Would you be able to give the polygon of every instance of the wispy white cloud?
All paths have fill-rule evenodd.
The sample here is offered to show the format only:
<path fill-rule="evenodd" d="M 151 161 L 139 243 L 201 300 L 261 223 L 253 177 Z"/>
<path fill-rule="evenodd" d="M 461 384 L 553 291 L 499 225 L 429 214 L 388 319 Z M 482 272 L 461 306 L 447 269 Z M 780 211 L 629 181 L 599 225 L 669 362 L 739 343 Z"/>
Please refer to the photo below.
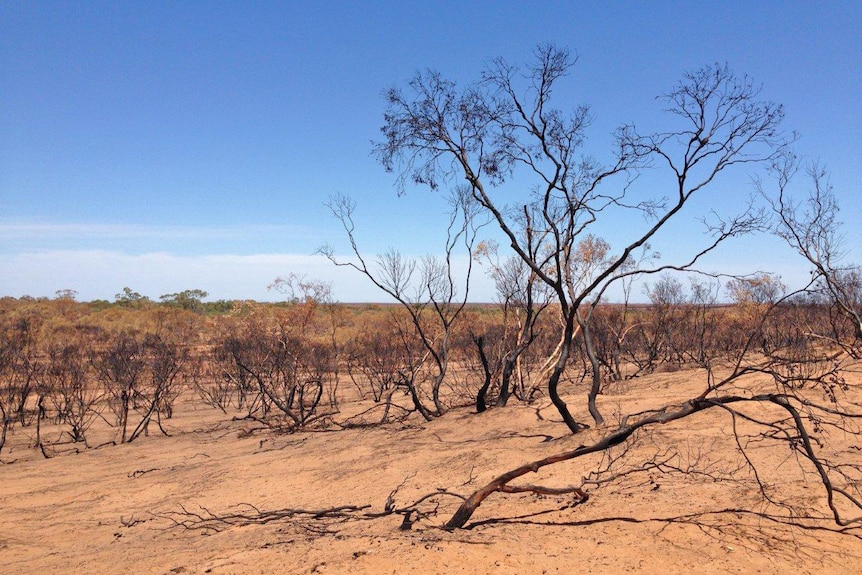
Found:
<path fill-rule="evenodd" d="M 13 223 L 0 221 L 0 240 L 28 240 L 33 239 L 44 240 L 52 238 L 108 239 L 160 238 L 171 239 L 194 238 L 229 238 L 246 237 L 251 234 L 299 236 L 307 236 L 311 231 L 301 226 L 275 225 L 199 226 L 180 226 L 125 224 L 83 223 Z"/>
<path fill-rule="evenodd" d="M 369 280 L 354 270 L 335 266 L 324 257 L 312 254 L 322 241 L 315 226 L 277 225 L 178 226 L 162 225 L 12 221 L 0 219 L 0 296 L 53 297 L 57 290 L 70 289 L 77 291 L 81 300 L 111 299 L 126 286 L 153 299 L 187 289 L 202 289 L 210 294 L 210 299 L 234 299 L 277 300 L 284 296 L 266 289 L 275 278 L 292 272 L 332 283 L 334 296 L 341 301 L 388 301 L 388 296 L 373 286 Z M 484 293 L 473 291 L 478 299 L 490 299 L 494 294 L 487 285 Z M 291 253 L 274 253 L 281 245 Z"/>
<path fill-rule="evenodd" d="M 210 294 L 209 299 L 252 299 L 263 301 L 284 299 L 282 295 L 267 289 L 275 278 L 292 272 L 332 283 L 335 299 L 347 302 L 389 301 L 388 296 L 381 292 L 359 273 L 349 269 L 335 266 L 322 256 L 294 254 L 266 254 L 244 255 L 218 254 L 198 256 L 186 256 L 159 252 L 136 255 L 104 250 L 54 250 L 28 253 L 0 254 L 0 295 L 44 297 L 53 297 L 57 290 L 72 289 L 78 292 L 80 300 L 105 299 L 111 301 L 125 286 L 154 299 L 164 294 L 190 289 L 202 289 Z M 477 275 L 472 300 L 487 301 L 494 295 L 490 283 L 479 270 Z"/>
<path fill-rule="evenodd" d="M 253 299 L 264 300 L 279 299 L 278 294 L 268 292 L 267 287 L 276 277 L 293 271 L 333 282 L 338 271 L 322 257 L 290 254 L 181 256 L 164 253 L 150 253 L 135 255 L 103 250 L 55 250 L 29 253 L 0 254 L 0 266 L 5 272 L 0 279 L 0 293 L 18 297 L 25 295 L 50 297 L 59 289 L 75 289 L 82 300 L 103 299 L 113 300 L 114 295 L 127 286 L 154 299 L 165 293 L 173 293 L 187 289 L 202 289 L 209 292 L 212 299 Z"/>
<path fill-rule="evenodd" d="M 155 300 L 161 295 L 189 289 L 202 289 L 210 294 L 209 299 L 252 299 L 260 301 L 283 300 L 283 295 L 266 289 L 279 276 L 296 273 L 332 284 L 334 298 L 346 302 L 390 302 L 391 298 L 373 286 L 369 280 L 355 270 L 335 266 L 323 256 L 285 253 L 181 255 L 164 252 L 132 254 L 109 250 L 50 250 L 0 254 L 0 296 L 14 296 L 53 297 L 58 290 L 71 289 L 78 292 L 80 300 L 105 299 L 111 301 L 126 286 Z M 807 279 L 807 267 L 777 258 L 769 269 L 779 274 L 790 289 L 801 287 Z M 494 301 L 494 287 L 482 265 L 475 268 L 470 294 L 471 301 Z M 738 255 L 736 260 L 713 260 L 714 268 L 737 273 L 751 273 L 761 268 L 754 264 L 741 266 Z M 641 284 L 632 295 L 634 301 L 646 301 Z M 465 255 L 454 259 L 456 269 L 466 268 Z M 619 301 L 622 296 L 616 289 L 607 294 L 609 301 Z M 642 281 L 651 282 L 656 278 L 649 277 Z"/>
<path fill-rule="evenodd" d="M 81 252 L 96 253 L 101 251 L 140 255 L 162 253 L 199 256 L 209 253 L 227 253 L 250 254 L 279 250 L 312 253 L 321 242 L 320 232 L 309 226 L 295 225 L 213 225 L 205 226 L 79 223 L 13 222 L 0 220 L 0 254 L 60 252 Z"/>

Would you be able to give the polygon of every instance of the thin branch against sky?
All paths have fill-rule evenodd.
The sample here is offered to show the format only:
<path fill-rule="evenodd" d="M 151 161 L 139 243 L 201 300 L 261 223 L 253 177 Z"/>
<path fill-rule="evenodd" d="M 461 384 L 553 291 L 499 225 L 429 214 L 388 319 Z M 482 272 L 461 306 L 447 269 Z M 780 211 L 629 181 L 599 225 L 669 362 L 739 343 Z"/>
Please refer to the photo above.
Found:
<path fill-rule="evenodd" d="M 786 105 L 786 128 L 801 132 L 798 150 L 828 166 L 846 224 L 849 258 L 858 261 L 862 143 L 862 61 L 862 4 L 855 2 L 805 3 L 599 3 L 546 2 L 537 7 L 520 2 L 487 3 L 349 2 L 266 4 L 12 2 L 0 4 L 0 263 L 17 268 L 0 272 L 0 295 L 51 296 L 57 289 L 77 289 L 82 299 L 109 298 L 134 281 L 139 276 L 107 273 L 93 254 L 148 266 L 148 296 L 191 288 L 206 289 L 214 297 L 273 299 L 265 287 L 275 276 L 318 269 L 281 269 L 281 265 L 307 266 L 316 247 L 330 241 L 337 251 L 344 239 L 323 204 L 333 193 L 346 193 L 357 201 L 357 230 L 372 253 L 396 246 L 404 253 L 423 255 L 445 239 L 445 198 L 415 191 L 398 198 L 393 181 L 369 154 L 382 122 L 382 91 L 428 66 L 466 84 L 494 57 L 523 62 L 537 44 L 551 42 L 568 47 L 579 56 L 578 66 L 556 97 L 557 106 L 589 104 L 593 121 L 586 150 L 603 161 L 614 127 L 631 121 L 647 131 L 663 128 L 659 95 L 671 88 L 684 71 L 717 61 L 763 85 L 763 97 Z M 213 268 L 199 279 L 219 285 L 179 285 L 175 267 L 154 265 L 153 252 L 194 263 L 202 269 L 223 257 L 247 258 L 247 277 L 264 277 L 259 286 L 234 280 L 226 268 Z M 771 243 L 760 238 L 725 255 L 726 261 L 756 267 Z M 743 202 L 752 191 L 745 177 L 724 184 L 723 202 Z M 359 280 L 338 278 L 334 295 L 343 300 L 366 299 Z M 76 272 L 43 274 L 19 266 L 28 256 L 57 271 L 74 259 Z M 791 252 L 767 254 L 791 275 L 796 270 Z M 676 228 L 663 249 L 670 249 L 697 225 L 693 221 Z M 261 254 L 285 254 L 286 260 L 253 259 Z M 472 290 L 478 300 L 491 300 L 493 293 Z M 88 263 L 103 272 L 87 275 Z"/>

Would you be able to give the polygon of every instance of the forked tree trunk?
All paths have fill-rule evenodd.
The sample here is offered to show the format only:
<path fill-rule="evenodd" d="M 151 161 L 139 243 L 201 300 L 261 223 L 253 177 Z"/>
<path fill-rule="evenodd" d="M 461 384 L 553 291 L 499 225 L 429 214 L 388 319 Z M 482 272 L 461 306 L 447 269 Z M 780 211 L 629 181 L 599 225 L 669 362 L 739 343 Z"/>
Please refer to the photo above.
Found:
<path fill-rule="evenodd" d="M 415 408 L 426 421 L 433 421 L 433 416 L 427 408 L 423 405 L 416 388 L 413 376 L 409 378 L 402 375 L 403 382 L 407 387 L 411 397 L 411 399 Z"/>
<path fill-rule="evenodd" d="M 578 423 L 571 414 L 570 410 L 559 394 L 558 388 L 560 380 L 565 370 L 571 351 L 571 346 L 575 331 L 570 319 L 565 329 L 560 345 L 558 346 L 559 354 L 548 382 L 548 391 L 549 397 L 569 429 L 574 434 L 578 433 L 587 427 Z"/>
<path fill-rule="evenodd" d="M 585 347 L 585 351 L 591 366 L 591 387 L 588 396 L 588 410 L 596 425 L 602 425 L 604 420 L 599 411 L 596 404 L 597 397 L 601 388 L 601 375 L 600 364 L 593 345 L 589 324 L 579 318 L 578 320 Z"/>
<path fill-rule="evenodd" d="M 492 381 L 492 376 L 488 360 L 484 348 L 484 337 L 474 335 L 472 339 L 477 347 L 484 374 L 484 380 L 482 385 L 477 393 L 476 400 L 476 407 L 477 413 L 481 413 L 487 410 L 486 401 L 487 393 Z"/>
<path fill-rule="evenodd" d="M 496 403 L 497 407 L 505 407 L 512 393 L 512 377 L 519 356 L 505 358 L 501 376 L 501 383 L 498 397 Z"/>

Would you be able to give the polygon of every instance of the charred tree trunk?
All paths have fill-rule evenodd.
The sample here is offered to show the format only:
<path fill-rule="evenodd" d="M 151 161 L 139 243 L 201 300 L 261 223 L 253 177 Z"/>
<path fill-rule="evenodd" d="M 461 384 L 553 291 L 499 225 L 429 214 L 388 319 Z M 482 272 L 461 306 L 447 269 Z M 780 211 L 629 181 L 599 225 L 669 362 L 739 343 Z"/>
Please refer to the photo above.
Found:
<path fill-rule="evenodd" d="M 498 397 L 496 403 L 497 407 L 505 407 L 512 392 L 512 386 L 511 382 L 520 353 L 511 357 L 507 357 L 504 362 L 501 378 L 501 383 Z"/>
<path fill-rule="evenodd" d="M 524 465 L 500 475 L 468 497 L 444 526 L 448 531 L 464 527 L 474 512 L 489 495 L 499 491 L 504 492 L 530 491 L 534 489 L 507 486 L 512 481 L 529 473 L 534 473 L 547 466 L 602 451 L 624 442 L 638 429 L 654 424 L 666 423 L 683 418 L 708 408 L 740 401 L 768 401 L 777 402 L 774 396 L 764 396 L 748 398 L 734 396 L 717 399 L 694 398 L 673 411 L 662 411 L 646 416 L 631 424 L 624 422 L 617 430 L 588 446 L 580 446 L 576 449 L 547 457 Z M 577 493 L 582 500 L 588 496 L 577 488 L 568 488 L 569 492 Z"/>
<path fill-rule="evenodd" d="M 591 387 L 588 396 L 588 410 L 596 425 L 602 425 L 604 420 L 599 411 L 596 404 L 597 397 L 601 389 L 601 377 L 600 362 L 596 354 L 592 339 L 590 328 L 588 322 L 578 318 L 580 329 L 584 342 L 585 352 L 589 360 L 591 368 Z"/>
<path fill-rule="evenodd" d="M 553 404 L 561 416 L 564 422 L 574 435 L 587 427 L 577 422 L 572 415 L 567 405 L 560 396 L 558 389 L 559 383 L 567 364 L 571 351 L 571 345 L 574 334 L 574 329 L 571 320 L 568 320 L 559 349 L 559 355 L 548 382 L 548 394 Z"/>
<path fill-rule="evenodd" d="M 486 401 L 486 396 L 492 381 L 492 376 L 487 357 L 484 348 L 484 337 L 474 335 L 472 338 L 478 349 L 479 357 L 482 365 L 484 376 L 484 381 L 477 394 L 476 399 L 476 407 L 477 413 L 481 413 L 487 410 Z"/>

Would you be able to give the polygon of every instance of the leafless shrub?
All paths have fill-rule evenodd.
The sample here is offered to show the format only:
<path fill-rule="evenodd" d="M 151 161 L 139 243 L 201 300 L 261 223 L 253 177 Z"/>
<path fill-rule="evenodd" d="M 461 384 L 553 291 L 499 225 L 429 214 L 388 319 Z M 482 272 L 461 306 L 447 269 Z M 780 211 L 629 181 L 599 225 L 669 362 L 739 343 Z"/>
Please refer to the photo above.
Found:
<path fill-rule="evenodd" d="M 21 427 L 28 424 L 27 409 L 28 401 L 38 385 L 38 374 L 42 367 L 38 359 L 38 332 L 40 317 L 33 315 L 24 315 L 19 317 L 0 318 L 0 420 L 0 451 L 5 444 L 8 431 L 17 422 Z"/>
<path fill-rule="evenodd" d="M 119 441 L 124 444 L 128 438 L 129 415 L 135 404 L 142 375 L 145 367 L 143 345 L 136 335 L 129 332 L 122 332 L 110 337 L 103 350 L 92 350 L 91 361 L 99 380 L 108 394 L 108 404 L 115 417 L 115 424 L 119 429 Z"/>
<path fill-rule="evenodd" d="M 219 409 L 225 414 L 239 395 L 239 389 L 242 385 L 236 383 L 229 372 L 225 372 L 222 367 L 221 362 L 216 359 L 214 350 L 211 355 L 198 355 L 189 360 L 188 372 L 192 382 L 192 386 L 196 393 L 207 405 Z"/>
<path fill-rule="evenodd" d="M 263 320 L 254 319 L 245 322 L 236 330 L 217 343 L 215 357 L 219 363 L 222 376 L 237 384 L 240 400 L 250 416 L 276 426 L 292 429 L 303 427 L 330 415 L 318 412 L 325 390 L 331 385 L 334 359 L 331 348 L 308 340 L 296 334 L 289 323 L 271 324 Z M 251 385 L 255 388 L 254 394 L 248 393 Z"/>
<path fill-rule="evenodd" d="M 67 426 L 66 434 L 71 442 L 87 444 L 86 434 L 94 422 L 100 417 L 101 403 L 104 397 L 104 390 L 93 381 L 91 371 L 92 367 L 88 359 L 87 342 L 81 338 L 70 341 L 54 341 L 46 353 L 48 363 L 44 373 L 44 380 L 50 402 L 58 422 Z"/>
<path fill-rule="evenodd" d="M 469 295 L 473 259 L 469 256 L 464 271 L 466 277 L 464 286 L 460 290 L 457 284 L 454 257 L 460 248 L 471 256 L 481 222 L 476 213 L 476 205 L 465 188 L 455 190 L 449 197 L 450 211 L 443 257 L 425 256 L 418 261 L 404 256 L 394 248 L 377 257 L 374 267 L 369 266 L 357 247 L 353 217 L 355 202 L 343 196 L 332 198 L 327 206 L 341 223 L 348 237 L 354 257 L 354 261 L 340 261 L 331 245 L 323 246 L 318 250 L 336 265 L 352 268 L 365 276 L 378 288 L 396 300 L 409 317 L 414 331 L 424 348 L 423 361 L 428 363 L 420 371 L 430 384 L 431 406 L 425 403 L 416 381 L 417 370 L 402 374 L 401 381 L 407 385 L 417 411 L 427 420 L 443 415 L 447 408 L 442 401 L 440 392 L 446 378 L 450 362 L 450 343 L 458 320 L 465 308 Z"/>

